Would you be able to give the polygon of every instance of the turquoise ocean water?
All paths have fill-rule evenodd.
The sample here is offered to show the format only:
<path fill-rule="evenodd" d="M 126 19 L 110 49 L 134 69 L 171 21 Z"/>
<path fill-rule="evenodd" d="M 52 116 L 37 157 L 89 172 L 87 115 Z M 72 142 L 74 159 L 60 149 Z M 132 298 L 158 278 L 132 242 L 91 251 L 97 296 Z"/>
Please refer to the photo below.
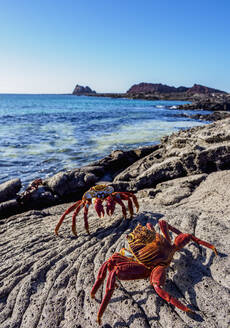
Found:
<path fill-rule="evenodd" d="M 174 101 L 152 101 L 75 96 L 69 95 L 15 95 L 0 94 L 0 183 L 16 177 L 20 177 L 24 185 L 38 177 L 45 178 L 63 170 L 79 167 L 104 157 L 117 148 L 126 150 L 159 142 L 161 137 L 177 130 L 203 124 L 205 123 L 180 116 L 181 111 L 176 110 L 174 106 L 184 102 Z M 186 111 L 187 115 L 192 111 Z"/>

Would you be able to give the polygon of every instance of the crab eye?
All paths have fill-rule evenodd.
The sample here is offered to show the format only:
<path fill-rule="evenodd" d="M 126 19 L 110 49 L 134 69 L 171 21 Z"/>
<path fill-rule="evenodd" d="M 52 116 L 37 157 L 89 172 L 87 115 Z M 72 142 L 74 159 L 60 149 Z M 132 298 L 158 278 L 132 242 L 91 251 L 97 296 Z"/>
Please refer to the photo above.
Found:
<path fill-rule="evenodd" d="M 132 242 L 134 239 L 134 235 L 131 233 L 132 234 L 128 234 L 127 237 L 128 242 Z"/>

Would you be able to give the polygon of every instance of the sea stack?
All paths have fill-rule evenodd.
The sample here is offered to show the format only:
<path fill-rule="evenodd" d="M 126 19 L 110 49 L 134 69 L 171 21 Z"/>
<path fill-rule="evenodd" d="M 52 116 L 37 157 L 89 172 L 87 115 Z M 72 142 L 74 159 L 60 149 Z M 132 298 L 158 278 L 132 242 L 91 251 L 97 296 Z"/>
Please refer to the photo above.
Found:
<path fill-rule="evenodd" d="M 84 86 L 86 87 L 77 84 L 75 88 L 74 89 L 72 94 L 75 95 L 85 95 L 96 94 L 96 91 L 92 90 L 89 86 Z"/>

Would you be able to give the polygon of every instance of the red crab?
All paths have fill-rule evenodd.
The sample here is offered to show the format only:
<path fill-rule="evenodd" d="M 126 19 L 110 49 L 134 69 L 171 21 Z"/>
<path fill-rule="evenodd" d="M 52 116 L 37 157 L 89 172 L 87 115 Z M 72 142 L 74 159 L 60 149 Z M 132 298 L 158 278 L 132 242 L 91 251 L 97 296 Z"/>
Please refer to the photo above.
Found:
<path fill-rule="evenodd" d="M 112 215 L 115 209 L 115 205 L 118 204 L 121 206 L 123 215 L 126 219 L 127 215 L 126 208 L 122 200 L 126 200 L 128 203 L 128 207 L 131 218 L 134 212 L 133 209 L 133 202 L 138 212 L 139 206 L 136 196 L 130 192 L 114 192 L 114 187 L 107 185 L 97 185 L 93 187 L 83 194 L 82 200 L 79 200 L 66 210 L 60 219 L 55 229 L 55 234 L 58 235 L 58 231 L 66 215 L 71 212 L 74 211 L 72 218 L 72 230 L 73 234 L 77 236 L 76 227 L 76 217 L 80 210 L 84 207 L 84 217 L 85 229 L 89 234 L 88 215 L 88 211 L 89 207 L 93 202 L 95 206 L 95 209 L 99 217 L 104 216 L 105 212 L 102 204 L 105 199 L 106 203 L 106 212 L 108 215 Z"/>
<path fill-rule="evenodd" d="M 106 292 L 103 299 L 98 313 L 97 320 L 100 325 L 101 321 L 101 318 L 113 294 L 116 284 L 116 278 L 120 280 L 130 280 L 150 278 L 150 282 L 153 286 L 158 295 L 168 302 L 185 312 L 194 312 L 163 289 L 166 278 L 166 270 L 173 258 L 176 251 L 180 250 L 191 241 L 209 248 L 213 250 L 217 256 L 216 248 L 212 245 L 198 238 L 191 234 L 183 233 L 166 222 L 167 221 L 162 220 L 158 222 L 163 235 L 156 232 L 153 226 L 148 222 L 145 227 L 140 224 L 139 223 L 132 233 L 128 234 L 127 237 L 129 249 L 122 248 L 119 253 L 114 253 L 101 267 L 98 274 L 97 279 L 91 291 L 91 297 L 94 298 L 96 293 L 106 276 L 107 270 L 109 271 L 106 287 Z M 171 239 L 168 231 L 170 230 L 178 235 L 175 239 L 173 244 L 171 243 Z"/>
<path fill-rule="evenodd" d="M 32 182 L 31 183 L 26 189 L 24 192 L 17 196 L 17 200 L 19 203 L 23 203 L 29 200 L 30 200 L 31 195 L 33 191 L 37 190 L 40 185 L 43 185 L 43 182 L 41 178 L 37 178 L 39 179 L 36 179 Z"/>

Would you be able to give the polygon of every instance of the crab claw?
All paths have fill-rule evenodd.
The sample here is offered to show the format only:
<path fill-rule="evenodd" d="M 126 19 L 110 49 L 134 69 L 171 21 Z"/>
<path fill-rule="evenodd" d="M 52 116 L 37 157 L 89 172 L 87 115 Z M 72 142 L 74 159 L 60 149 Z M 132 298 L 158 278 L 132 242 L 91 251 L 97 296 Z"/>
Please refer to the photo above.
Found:
<path fill-rule="evenodd" d="M 95 206 L 95 209 L 97 213 L 100 218 L 104 216 L 105 212 L 104 214 L 104 209 L 102 204 L 102 200 L 99 198 L 95 198 L 94 202 Z"/>
<path fill-rule="evenodd" d="M 115 208 L 115 202 L 113 198 L 114 197 L 108 196 L 106 199 L 106 213 L 111 216 L 112 215 L 113 215 Z"/>

